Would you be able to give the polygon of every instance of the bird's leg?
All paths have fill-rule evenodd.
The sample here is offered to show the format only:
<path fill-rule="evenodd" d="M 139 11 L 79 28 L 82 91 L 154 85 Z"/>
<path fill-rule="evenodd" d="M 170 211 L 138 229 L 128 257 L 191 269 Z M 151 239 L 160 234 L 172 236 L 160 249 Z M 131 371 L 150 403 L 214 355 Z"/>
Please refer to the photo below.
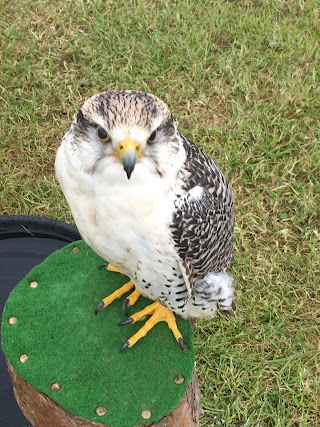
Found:
<path fill-rule="evenodd" d="M 126 341 L 121 350 L 132 347 L 138 341 L 142 338 L 158 323 L 162 321 L 166 322 L 173 333 L 182 351 L 186 349 L 185 348 L 182 335 L 177 326 L 174 314 L 172 311 L 164 306 L 159 302 L 155 302 L 129 317 L 126 321 L 123 322 L 119 325 L 124 325 L 134 323 L 149 315 L 151 316 L 146 322 L 138 331 L 138 332 Z M 114 301 L 133 289 L 135 287 L 134 282 L 131 280 L 102 300 L 96 309 L 96 314 L 103 308 L 109 305 Z M 125 300 L 123 304 L 123 309 L 126 314 L 128 308 L 134 305 L 140 296 L 141 294 L 136 288 Z M 100 266 L 100 268 L 105 268 L 110 271 L 122 273 L 117 267 L 111 264 L 105 263 Z"/>
<path fill-rule="evenodd" d="M 134 284 L 132 280 L 130 280 L 118 289 L 117 289 L 112 293 L 108 296 L 103 299 L 98 305 L 95 310 L 96 314 L 102 309 L 107 306 L 109 305 L 117 299 L 121 297 L 126 293 L 133 289 L 134 288 Z"/>
<path fill-rule="evenodd" d="M 122 286 L 118 289 L 117 289 L 111 294 L 102 300 L 98 305 L 95 310 L 96 315 L 100 310 L 109 305 L 117 299 L 121 297 L 125 294 L 127 293 L 134 288 L 134 281 L 130 280 Z M 123 273 L 117 267 L 111 264 L 107 263 L 103 264 L 98 268 L 105 268 L 110 271 L 121 273 Z M 134 294 L 134 293 L 138 291 L 134 291 L 126 300 L 129 299 L 129 304 L 128 306 L 133 304 L 130 304 L 130 296 Z M 137 297 L 136 297 L 135 301 L 139 298 Z"/>
<path fill-rule="evenodd" d="M 125 300 L 123 304 L 123 308 L 124 314 L 128 314 L 127 313 L 128 308 L 134 305 L 140 296 L 141 294 L 138 290 L 134 290 Z M 99 268 L 105 268 L 109 271 L 116 272 L 122 274 L 123 274 L 120 269 L 112 264 L 108 263 L 102 263 Z M 127 288 L 123 288 L 124 292 L 116 298 L 120 298 L 123 294 L 128 292 Z M 114 301 L 108 302 L 108 306 L 109 304 Z M 102 309 L 105 305 L 101 307 Z M 121 290 L 122 288 L 118 289 Z M 128 284 L 123 285 L 124 286 Z M 132 288 L 128 289 L 131 290 L 131 289 Z"/>
<path fill-rule="evenodd" d="M 182 336 L 177 326 L 174 314 L 171 310 L 164 306 L 159 302 L 154 302 L 142 310 L 136 313 L 131 316 L 125 321 L 119 325 L 125 325 L 129 324 L 134 323 L 139 320 L 148 315 L 152 315 L 146 322 L 138 331 L 138 332 L 126 341 L 121 350 L 132 347 L 138 341 L 142 338 L 158 323 L 162 321 L 166 322 L 173 333 L 175 338 L 180 346 L 181 350 L 185 350 L 185 348 Z"/>
<path fill-rule="evenodd" d="M 123 306 L 123 310 L 125 315 L 127 315 L 127 311 L 129 307 L 133 306 L 141 295 L 141 294 L 136 288 L 124 301 Z"/>
<path fill-rule="evenodd" d="M 101 269 L 105 268 L 109 271 L 115 272 L 123 274 L 120 269 L 112 264 L 111 264 L 107 262 L 106 263 L 102 263 L 99 267 L 99 269 Z"/>

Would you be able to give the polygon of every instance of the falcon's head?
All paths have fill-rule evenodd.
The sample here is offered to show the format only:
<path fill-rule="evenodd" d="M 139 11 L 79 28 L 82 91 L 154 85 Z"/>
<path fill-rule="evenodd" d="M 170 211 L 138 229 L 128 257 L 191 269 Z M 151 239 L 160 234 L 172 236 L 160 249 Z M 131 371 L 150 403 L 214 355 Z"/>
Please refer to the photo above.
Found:
<path fill-rule="evenodd" d="M 65 138 L 70 140 L 72 145 L 72 152 L 80 159 L 80 165 L 86 172 L 91 173 L 107 168 L 114 173 L 115 178 L 126 174 L 129 180 L 134 170 L 143 167 L 161 176 L 169 171 L 181 156 L 182 139 L 169 109 L 166 104 L 153 95 L 140 92 L 126 90 L 128 91 L 108 91 L 93 96 L 86 100 L 78 112 L 70 129 Z"/>

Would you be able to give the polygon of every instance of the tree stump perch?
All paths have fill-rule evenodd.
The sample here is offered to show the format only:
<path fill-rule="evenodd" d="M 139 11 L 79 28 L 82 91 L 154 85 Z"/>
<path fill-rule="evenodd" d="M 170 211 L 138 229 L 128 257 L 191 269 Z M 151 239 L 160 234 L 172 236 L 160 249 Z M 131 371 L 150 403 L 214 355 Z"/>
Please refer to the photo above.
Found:
<path fill-rule="evenodd" d="M 116 301 L 95 317 L 94 310 L 100 300 L 126 282 L 127 278 L 115 273 L 99 270 L 102 261 L 84 242 L 80 241 L 67 246 L 53 254 L 31 271 L 16 287 L 7 301 L 2 318 L 2 347 L 7 359 L 8 370 L 12 381 L 16 399 L 23 413 L 34 427 L 195 427 L 199 426 L 200 396 L 194 365 L 193 331 L 190 322 L 178 317 L 177 324 L 189 349 L 182 353 L 165 323 L 159 324 L 144 338 L 132 348 L 120 353 L 121 345 L 142 326 L 134 324 L 121 328 L 116 325 L 123 320 L 122 301 Z M 134 311 L 140 310 L 150 302 L 142 297 L 134 307 Z"/>
<path fill-rule="evenodd" d="M 81 417 L 76 416 L 66 411 L 53 400 L 44 394 L 39 392 L 33 387 L 16 374 L 13 368 L 7 360 L 8 370 L 13 386 L 15 397 L 21 410 L 30 423 L 35 427 L 46 427 L 50 426 L 59 427 L 112 427 L 100 423 L 87 420 Z M 198 386 L 196 373 L 194 372 L 193 377 L 181 402 L 177 408 L 170 414 L 159 421 L 151 424 L 141 424 L 133 427 L 196 427 L 199 425 L 200 403 L 200 394 Z"/>

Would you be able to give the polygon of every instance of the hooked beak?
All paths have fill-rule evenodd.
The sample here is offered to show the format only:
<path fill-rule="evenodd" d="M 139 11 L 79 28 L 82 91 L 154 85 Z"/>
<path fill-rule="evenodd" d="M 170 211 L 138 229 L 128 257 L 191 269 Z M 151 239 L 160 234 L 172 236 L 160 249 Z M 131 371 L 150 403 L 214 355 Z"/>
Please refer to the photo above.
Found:
<path fill-rule="evenodd" d="M 140 144 L 136 142 L 129 139 L 122 140 L 124 141 L 119 142 L 118 147 L 114 154 L 121 162 L 127 175 L 129 180 L 134 169 L 136 162 L 142 155 L 141 150 Z"/>

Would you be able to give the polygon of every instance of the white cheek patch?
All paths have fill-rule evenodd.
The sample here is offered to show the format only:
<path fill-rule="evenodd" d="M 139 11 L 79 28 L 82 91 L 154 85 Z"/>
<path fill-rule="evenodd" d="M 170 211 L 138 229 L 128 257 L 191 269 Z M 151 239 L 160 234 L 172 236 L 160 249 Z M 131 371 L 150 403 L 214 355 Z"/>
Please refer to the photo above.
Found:
<path fill-rule="evenodd" d="M 90 127 L 89 129 L 88 127 L 88 133 L 87 131 L 90 141 L 92 141 L 96 140 L 100 142 L 100 141 L 97 135 L 97 129 L 91 126 Z"/>

